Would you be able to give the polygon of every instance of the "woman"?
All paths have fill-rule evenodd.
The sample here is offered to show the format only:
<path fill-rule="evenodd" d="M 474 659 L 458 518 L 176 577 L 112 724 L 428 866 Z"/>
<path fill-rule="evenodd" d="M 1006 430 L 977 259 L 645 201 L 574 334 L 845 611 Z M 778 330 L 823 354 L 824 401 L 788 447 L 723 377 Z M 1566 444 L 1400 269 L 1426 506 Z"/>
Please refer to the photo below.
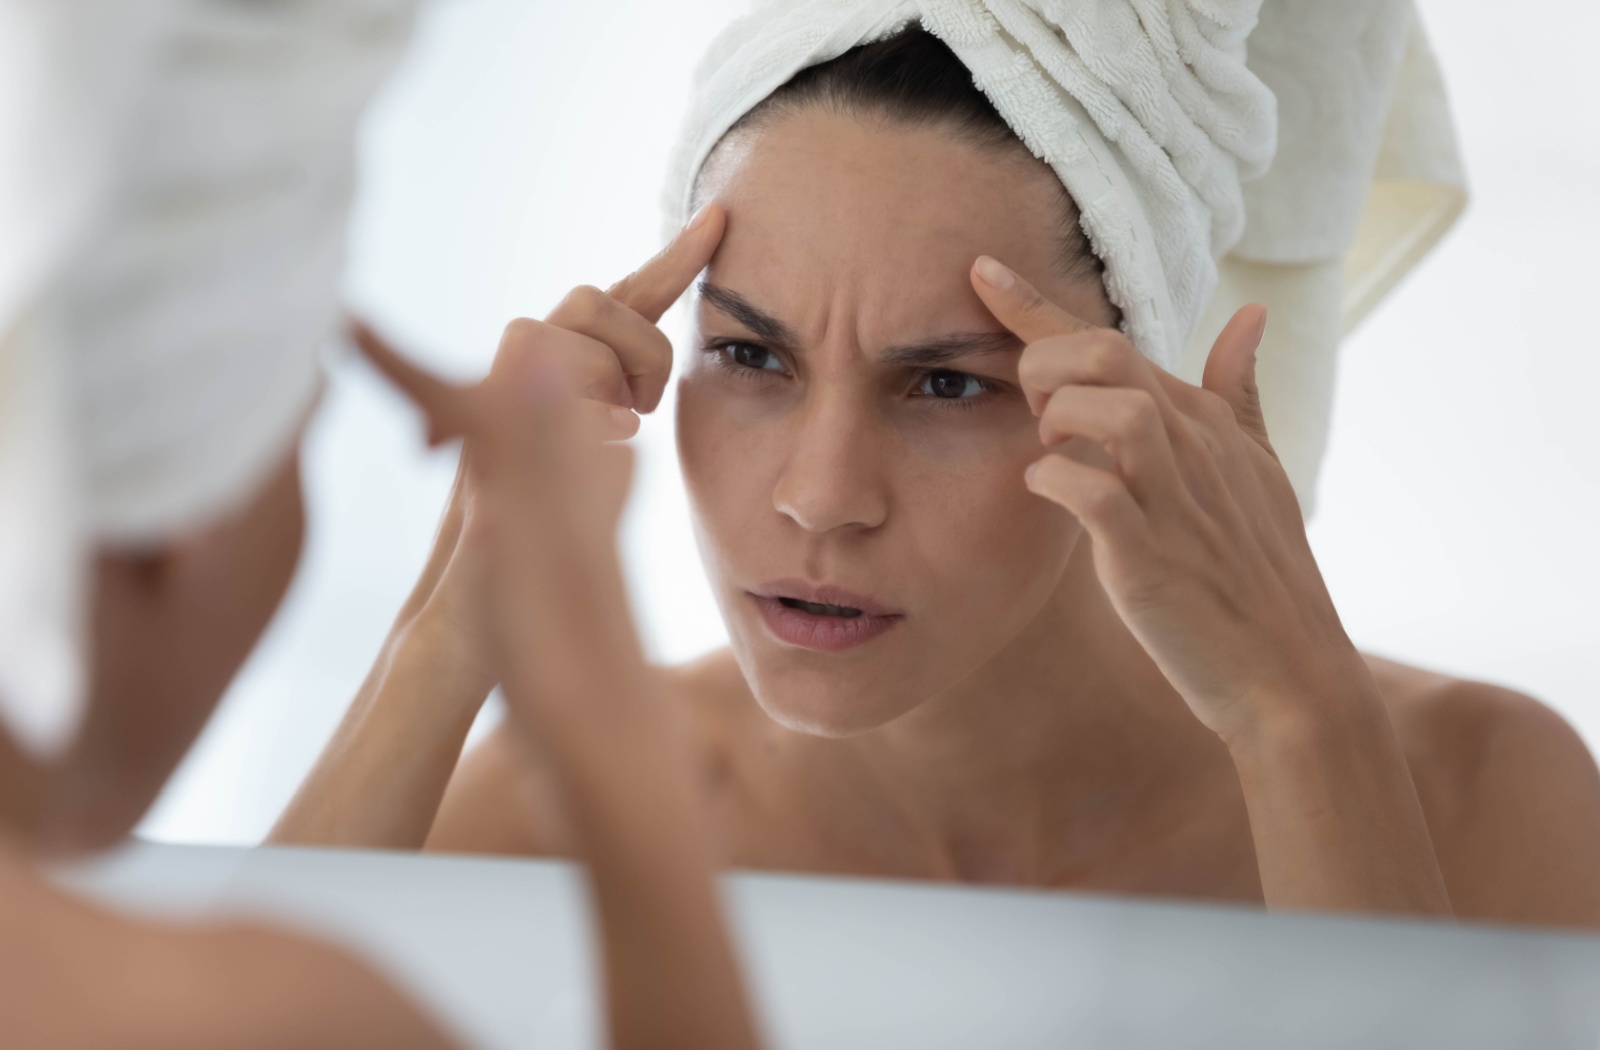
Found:
<path fill-rule="evenodd" d="M 1359 655 L 1342 629 L 1306 541 L 1297 501 L 1266 434 L 1253 377 L 1263 313 L 1241 309 L 1214 343 L 1200 387 L 1180 381 L 1149 360 L 1188 335 L 1205 282 L 1189 279 L 1196 240 L 1215 258 L 1250 143 L 1223 157 L 1233 190 L 1190 180 L 1191 198 L 1141 206 L 1152 228 L 1201 230 L 1160 241 L 1167 286 L 1139 284 L 1137 252 L 1106 214 L 1154 195 L 1176 147 L 1146 156 L 1119 201 L 1073 193 L 1070 150 L 1044 164 L 1013 133 L 1020 119 L 972 84 L 986 42 L 943 28 L 963 56 L 918 26 L 844 50 L 768 93 L 691 158 L 689 196 L 727 214 L 727 230 L 700 286 L 696 341 L 678 384 L 678 445 L 707 567 L 729 628 L 731 649 L 657 675 L 691 719 L 725 862 L 735 865 L 1171 895 L 1291 906 L 1600 925 L 1600 775 L 1570 728 L 1532 699 Z M 456 765 L 467 730 L 493 679 L 472 602 L 478 561 L 470 486 L 457 488 L 439 547 L 346 720 L 273 834 L 276 840 L 547 854 L 577 851 L 542 760 L 502 730 Z M 543 322 L 515 322 L 507 335 L 583 363 L 586 398 L 647 413 L 662 395 L 672 351 L 649 316 L 594 288 L 578 288 Z"/>

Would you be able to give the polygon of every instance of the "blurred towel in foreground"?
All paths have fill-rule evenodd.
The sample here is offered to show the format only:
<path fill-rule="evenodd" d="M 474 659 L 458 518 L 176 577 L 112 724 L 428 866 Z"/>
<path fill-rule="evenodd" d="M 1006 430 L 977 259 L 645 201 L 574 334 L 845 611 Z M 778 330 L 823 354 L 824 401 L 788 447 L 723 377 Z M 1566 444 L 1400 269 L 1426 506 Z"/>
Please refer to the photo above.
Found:
<path fill-rule="evenodd" d="M 95 545 L 158 545 L 220 518 L 250 495 L 295 442 L 321 385 L 321 354 L 337 333 L 343 243 L 353 181 L 353 137 L 360 113 L 408 40 L 415 0 L 319 0 L 311 4 L 253 0 L 0 0 L 0 297 L 0 728 L 31 750 L 48 756 L 69 742 L 82 706 L 81 642 L 86 558 Z"/>

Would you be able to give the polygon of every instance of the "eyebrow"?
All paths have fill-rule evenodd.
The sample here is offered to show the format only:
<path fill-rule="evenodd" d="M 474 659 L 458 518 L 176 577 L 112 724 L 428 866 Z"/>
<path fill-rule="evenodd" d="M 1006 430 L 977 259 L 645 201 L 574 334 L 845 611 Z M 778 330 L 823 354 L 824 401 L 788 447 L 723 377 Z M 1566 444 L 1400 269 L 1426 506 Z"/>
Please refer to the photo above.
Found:
<path fill-rule="evenodd" d="M 703 280 L 699 286 L 700 295 L 718 309 L 734 319 L 758 337 L 783 349 L 794 350 L 799 348 L 800 340 L 787 325 L 761 310 L 737 293 Z"/>
<path fill-rule="evenodd" d="M 881 356 L 882 363 L 896 367 L 933 369 L 968 355 L 1020 351 L 1025 344 L 1013 333 L 1003 331 L 960 333 L 888 348 Z M 703 280 L 698 287 L 702 297 L 760 338 L 782 349 L 797 350 L 801 341 L 787 325 L 763 311 L 740 294 Z"/>
<path fill-rule="evenodd" d="M 1001 353 L 1021 350 L 1024 344 L 1017 336 L 1009 332 L 988 332 L 959 333 L 922 342 L 891 347 L 880 356 L 884 363 L 900 367 L 929 369 L 936 368 L 968 355 Z"/>

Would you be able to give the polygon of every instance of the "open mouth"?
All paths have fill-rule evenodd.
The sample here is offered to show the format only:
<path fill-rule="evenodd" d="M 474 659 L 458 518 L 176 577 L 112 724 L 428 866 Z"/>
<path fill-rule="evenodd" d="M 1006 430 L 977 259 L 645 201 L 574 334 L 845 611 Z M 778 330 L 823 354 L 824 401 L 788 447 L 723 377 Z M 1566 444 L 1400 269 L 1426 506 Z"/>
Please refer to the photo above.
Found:
<path fill-rule="evenodd" d="M 795 598 L 779 597 L 778 601 L 786 607 L 808 613 L 812 615 L 851 618 L 862 616 L 864 612 L 860 609 L 848 606 L 810 602 Z"/>
<path fill-rule="evenodd" d="M 774 581 L 750 593 L 771 638 L 786 645 L 818 652 L 837 653 L 861 646 L 881 636 L 905 619 L 904 613 L 879 603 L 876 599 L 835 586 L 794 579 Z"/>

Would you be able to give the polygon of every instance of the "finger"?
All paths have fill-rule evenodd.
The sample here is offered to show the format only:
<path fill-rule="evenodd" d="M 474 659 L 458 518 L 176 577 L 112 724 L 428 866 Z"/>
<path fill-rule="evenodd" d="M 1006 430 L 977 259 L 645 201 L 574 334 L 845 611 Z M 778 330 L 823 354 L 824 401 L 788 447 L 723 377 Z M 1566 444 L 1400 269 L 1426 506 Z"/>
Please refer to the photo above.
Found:
<path fill-rule="evenodd" d="M 1160 406 L 1148 391 L 1128 388 L 1069 385 L 1054 392 L 1041 415 L 1039 429 L 1043 445 L 1054 447 L 1077 437 L 1085 437 L 1103 446 L 1124 483 L 1141 504 L 1148 507 L 1176 494 L 1181 481 Z"/>
<path fill-rule="evenodd" d="M 582 286 L 570 292 L 546 319 L 549 324 L 578 333 L 606 346 L 618 363 L 615 369 L 629 400 L 616 402 L 646 412 L 653 411 L 658 405 L 671 369 L 673 353 L 670 341 L 658 327 L 605 292 L 592 286 Z"/>
<path fill-rule="evenodd" d="M 1171 411 L 1171 401 L 1157 375 L 1159 370 L 1140 354 L 1122 334 L 1113 330 L 1101 328 L 1072 334 L 1049 337 L 1029 344 L 1019 359 L 1018 376 L 1031 409 L 1037 414 L 1042 411 L 1049 396 L 1061 387 L 1071 384 L 1142 389 L 1150 393 L 1166 414 Z"/>
<path fill-rule="evenodd" d="M 630 448 L 594 442 L 601 414 L 621 409 L 575 398 L 542 375 L 537 357 L 514 362 L 496 396 L 499 424 L 491 431 L 500 439 L 488 461 L 483 497 L 496 574 L 491 586 L 496 662 L 512 710 L 549 730 L 570 720 L 602 717 L 591 705 L 608 698 L 621 703 L 627 682 L 642 666 L 615 549 L 615 523 L 631 470 Z"/>
<path fill-rule="evenodd" d="M 1097 327 L 1051 302 L 1022 277 L 992 257 L 980 255 L 974 264 L 969 275 L 973 288 L 996 319 L 1027 343 L 1054 336 L 1092 330 Z"/>
<path fill-rule="evenodd" d="M 1265 331 L 1266 309 L 1258 304 L 1247 304 L 1236 312 L 1218 336 L 1207 359 L 1202 380 L 1202 387 L 1220 396 L 1232 407 L 1240 429 L 1263 446 L 1270 448 L 1256 377 L 1256 353 Z"/>
<path fill-rule="evenodd" d="M 725 228 L 725 214 L 719 205 L 712 203 L 705 206 L 666 247 L 636 270 L 612 286 L 609 295 L 653 324 L 679 299 L 700 272 L 708 265 L 720 242 Z"/>
<path fill-rule="evenodd" d="M 1147 535 L 1148 523 L 1143 512 L 1125 485 L 1116 475 L 1052 452 L 1031 464 L 1025 474 L 1025 483 L 1029 490 L 1063 507 L 1079 519 L 1097 544 L 1142 542 Z"/>
<path fill-rule="evenodd" d="M 556 324 L 519 317 L 508 325 L 497 353 L 496 370 L 504 370 L 515 357 L 543 356 L 561 368 L 571 392 L 578 397 L 601 401 L 626 408 L 633 406 L 633 399 L 617 355 L 609 344 Z"/>
<path fill-rule="evenodd" d="M 465 435 L 470 428 L 473 387 L 464 387 L 447 382 L 406 358 L 359 318 L 350 318 L 347 327 L 350 338 L 367 359 L 405 394 L 423 413 L 428 425 L 428 440 L 431 445 Z"/>
<path fill-rule="evenodd" d="M 584 436 L 599 442 L 625 441 L 637 435 L 641 418 L 632 410 L 615 405 L 592 400 L 580 400 L 575 407 L 575 426 Z"/>

